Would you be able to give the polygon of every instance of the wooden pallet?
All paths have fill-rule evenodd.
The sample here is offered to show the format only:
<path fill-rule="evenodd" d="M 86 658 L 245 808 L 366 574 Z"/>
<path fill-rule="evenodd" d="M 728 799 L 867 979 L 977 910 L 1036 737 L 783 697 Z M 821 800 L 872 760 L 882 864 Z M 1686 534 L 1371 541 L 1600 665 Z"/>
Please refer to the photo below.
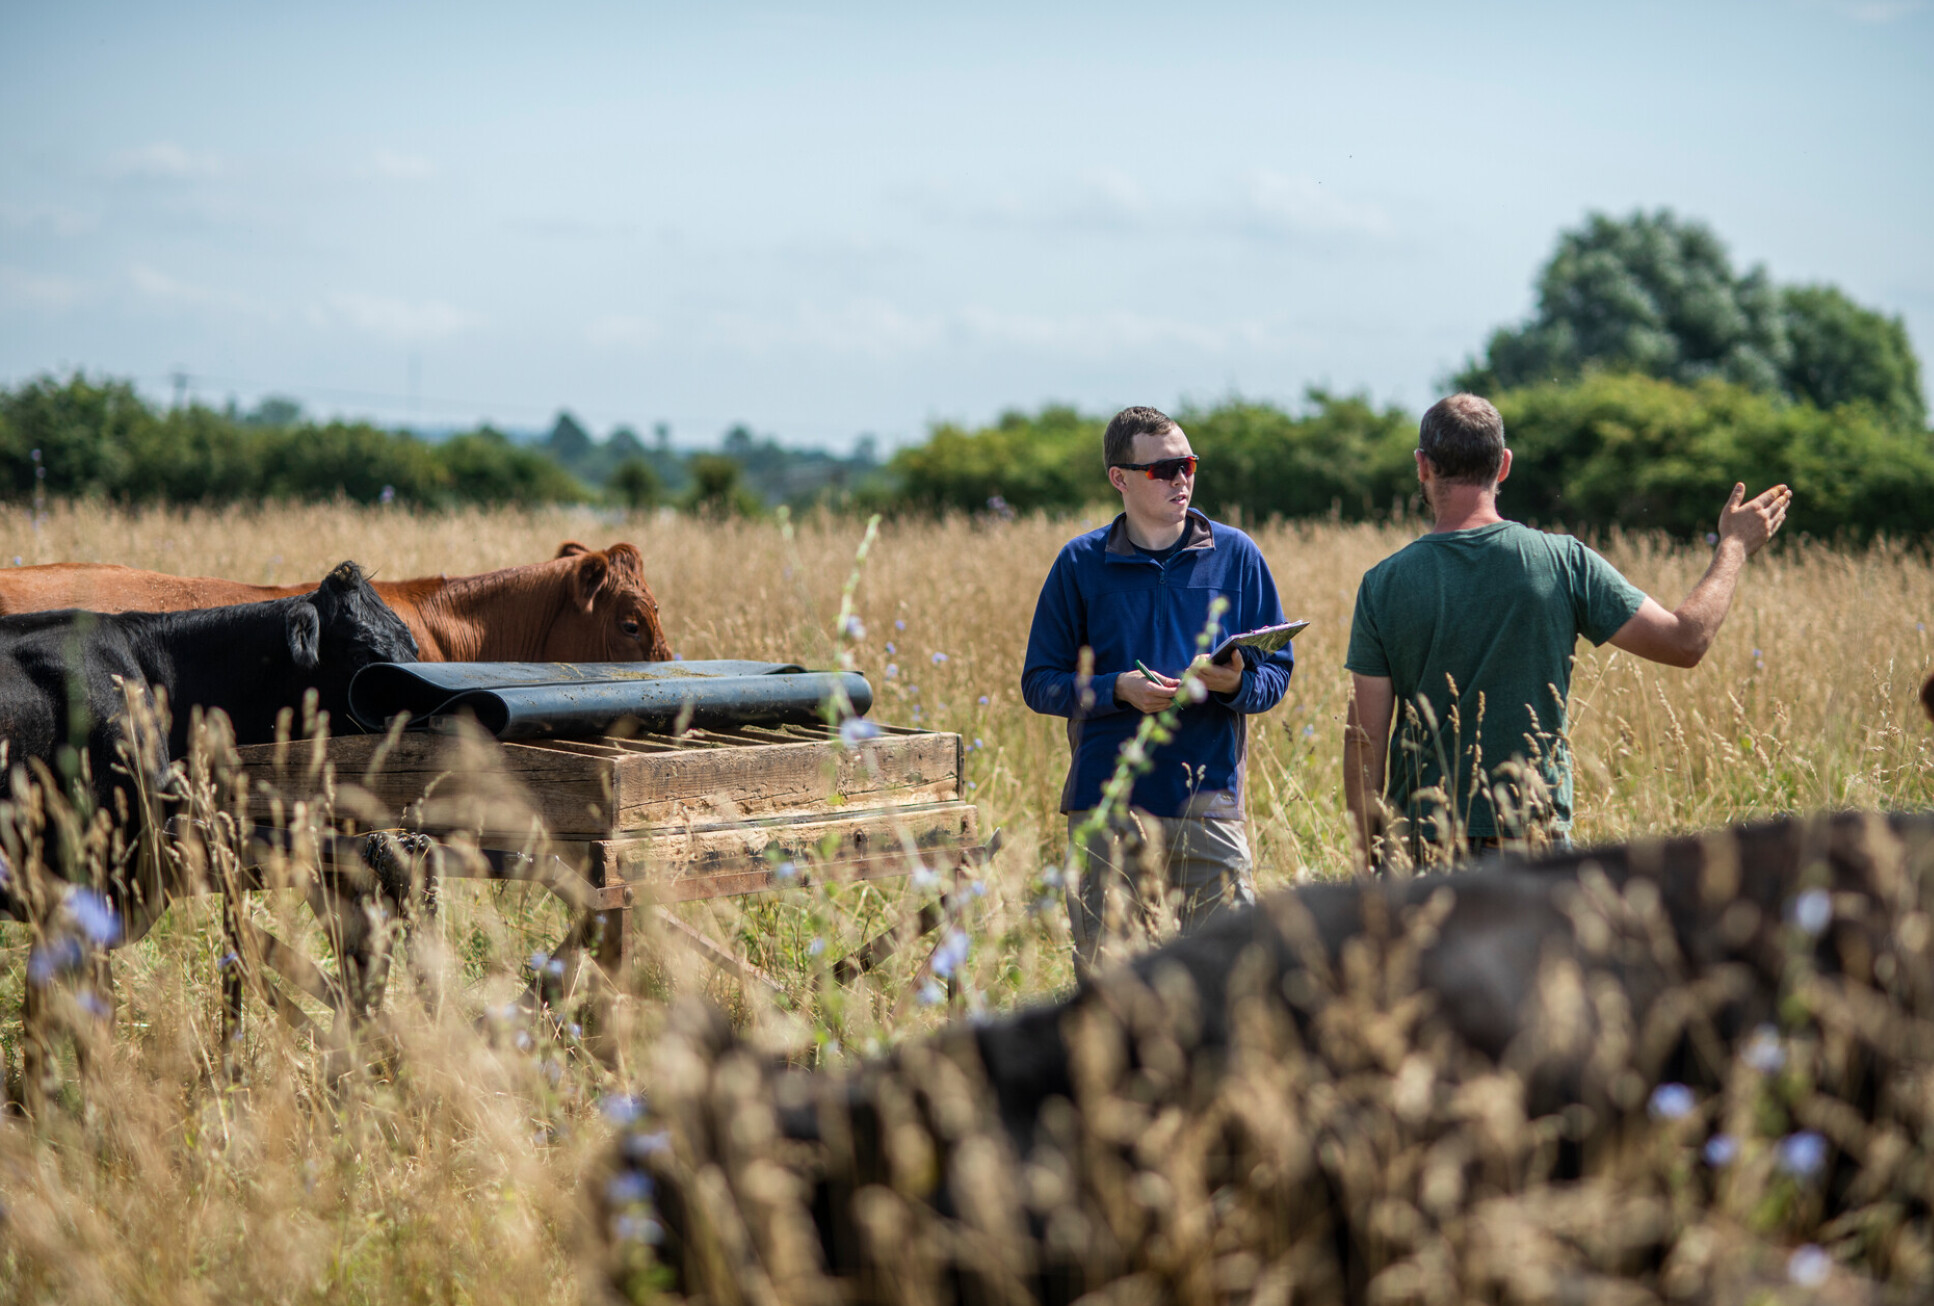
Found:
<path fill-rule="evenodd" d="M 822 726 L 745 727 L 594 740 L 499 743 L 477 732 L 364 736 L 244 747 L 238 751 L 251 783 L 250 810 L 258 821 L 285 826 L 297 808 L 326 795 L 340 822 L 354 829 L 401 829 L 474 840 L 479 848 L 560 857 L 580 874 L 598 909 L 615 914 L 600 960 L 622 966 L 633 908 L 645 897 L 658 904 L 749 894 L 811 879 L 859 880 L 907 875 L 918 865 L 951 872 L 978 843 L 977 808 L 962 800 L 961 737 L 888 726 L 854 750 Z"/>

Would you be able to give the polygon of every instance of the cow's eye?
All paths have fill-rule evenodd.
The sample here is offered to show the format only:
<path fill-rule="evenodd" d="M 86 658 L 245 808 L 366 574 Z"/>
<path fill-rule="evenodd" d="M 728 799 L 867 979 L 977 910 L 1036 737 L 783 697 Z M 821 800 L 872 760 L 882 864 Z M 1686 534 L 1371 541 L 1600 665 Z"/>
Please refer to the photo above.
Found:
<path fill-rule="evenodd" d="M 634 619 L 625 619 L 620 622 L 621 630 L 628 636 L 636 637 L 640 630 L 640 623 Z"/>

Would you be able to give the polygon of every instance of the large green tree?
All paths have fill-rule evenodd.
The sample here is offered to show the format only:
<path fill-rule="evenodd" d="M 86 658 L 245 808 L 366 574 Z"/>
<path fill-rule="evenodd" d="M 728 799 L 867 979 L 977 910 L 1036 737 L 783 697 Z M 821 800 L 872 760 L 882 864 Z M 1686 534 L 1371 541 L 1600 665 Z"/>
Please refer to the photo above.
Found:
<path fill-rule="evenodd" d="M 1789 353 L 1784 383 L 1788 394 L 1825 410 L 1856 402 L 1868 402 L 1885 417 L 1918 428 L 1927 424 L 1919 364 L 1901 318 L 1890 318 L 1856 304 L 1831 285 L 1787 287 L 1782 293 Z"/>
<path fill-rule="evenodd" d="M 1580 229 L 1564 232 L 1537 281 L 1537 309 L 1528 322 L 1494 332 L 1481 359 L 1472 360 L 1453 380 L 1458 387 L 1485 393 L 1576 379 L 1587 372 L 1634 372 L 1688 386 L 1712 378 L 1828 408 L 1855 402 L 1869 403 L 1885 418 L 1918 427 L 1926 422 L 1917 363 L 1901 322 L 1859 306 L 1831 287 L 1777 288 L 1762 266 L 1736 273 L 1724 244 L 1707 225 L 1663 210 L 1619 219 L 1592 213 Z"/>

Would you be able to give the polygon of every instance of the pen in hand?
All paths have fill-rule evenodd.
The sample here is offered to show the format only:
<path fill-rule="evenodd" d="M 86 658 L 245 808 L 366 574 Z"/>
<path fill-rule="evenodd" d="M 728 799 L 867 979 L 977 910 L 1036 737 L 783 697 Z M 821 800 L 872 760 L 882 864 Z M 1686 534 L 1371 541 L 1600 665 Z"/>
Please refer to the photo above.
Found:
<path fill-rule="evenodd" d="M 1143 675 L 1145 679 L 1151 683 L 1159 683 L 1156 675 L 1138 659 L 1136 662 L 1136 669 Z"/>

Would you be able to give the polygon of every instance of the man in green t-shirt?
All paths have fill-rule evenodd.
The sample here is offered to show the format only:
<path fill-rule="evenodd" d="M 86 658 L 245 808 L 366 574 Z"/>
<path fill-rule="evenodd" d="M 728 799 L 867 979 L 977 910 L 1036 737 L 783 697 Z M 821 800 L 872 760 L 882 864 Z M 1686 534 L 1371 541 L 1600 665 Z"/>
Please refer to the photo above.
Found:
<path fill-rule="evenodd" d="M 1424 496 L 1435 517 L 1434 529 L 1367 572 L 1358 592 L 1346 663 L 1355 687 L 1345 737 L 1345 797 L 1369 862 L 1379 864 L 1391 838 L 1417 859 L 1432 859 L 1514 838 L 1563 838 L 1571 825 L 1572 797 L 1566 706 L 1575 642 L 1580 635 L 1668 665 L 1692 667 L 1701 660 L 1728 611 L 1743 563 L 1779 530 L 1792 497 L 1784 484 L 1744 502 L 1745 485 L 1736 485 L 1720 514 L 1714 561 L 1675 612 L 1663 608 L 1577 539 L 1536 531 L 1500 517 L 1495 499 L 1512 466 L 1501 417 L 1490 402 L 1462 393 L 1437 402 L 1422 418 L 1416 461 Z"/>

